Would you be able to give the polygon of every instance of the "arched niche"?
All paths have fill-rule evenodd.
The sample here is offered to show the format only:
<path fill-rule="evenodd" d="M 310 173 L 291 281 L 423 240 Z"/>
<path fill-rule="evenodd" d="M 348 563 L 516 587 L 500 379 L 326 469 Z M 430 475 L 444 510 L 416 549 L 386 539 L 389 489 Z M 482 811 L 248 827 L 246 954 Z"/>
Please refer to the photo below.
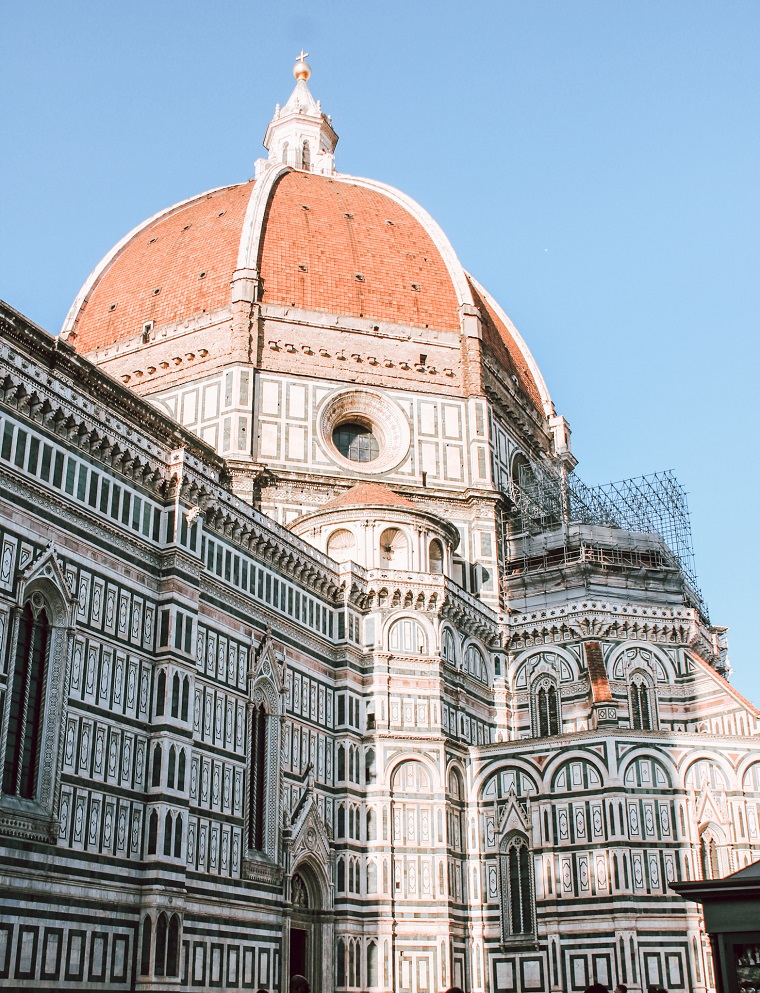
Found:
<path fill-rule="evenodd" d="M 343 563 L 356 558 L 356 539 L 354 533 L 347 528 L 338 528 L 329 535 L 327 543 L 327 554 L 337 562 Z"/>
<path fill-rule="evenodd" d="M 379 557 L 380 567 L 397 570 L 405 570 L 409 568 L 409 541 L 402 529 L 397 527 L 388 527 L 381 534 L 379 541 Z"/>

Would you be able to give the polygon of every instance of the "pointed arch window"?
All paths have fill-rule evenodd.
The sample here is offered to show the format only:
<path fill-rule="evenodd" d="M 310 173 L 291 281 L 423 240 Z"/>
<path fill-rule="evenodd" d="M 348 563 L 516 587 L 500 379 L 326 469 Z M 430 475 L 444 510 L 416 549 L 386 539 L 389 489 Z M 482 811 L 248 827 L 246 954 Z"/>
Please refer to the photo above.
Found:
<path fill-rule="evenodd" d="M 285 676 L 272 644 L 267 640 L 257 653 L 258 676 L 253 676 L 248 707 L 248 767 L 246 775 L 245 812 L 246 816 L 245 837 L 246 860 L 262 856 L 276 860 L 278 853 L 278 833 L 281 774 L 281 740 L 280 715 L 283 709 L 283 695 L 285 691 Z M 244 866 L 244 876 L 252 869 Z"/>
<path fill-rule="evenodd" d="M 180 922 L 179 915 L 173 914 L 170 920 L 167 939 L 166 972 L 167 976 L 175 977 L 179 975 Z"/>
<path fill-rule="evenodd" d="M 252 747 L 250 768 L 248 844 L 249 849 L 261 852 L 264 848 L 265 800 L 267 794 L 267 724 L 269 716 L 263 703 L 252 708 L 251 736 Z"/>
<path fill-rule="evenodd" d="M 166 914 L 162 912 L 158 918 L 156 929 L 155 965 L 154 969 L 156 977 L 162 977 L 165 975 L 166 963 L 166 951 L 168 924 Z"/>
<path fill-rule="evenodd" d="M 157 849 L 158 827 L 158 814 L 155 809 L 151 812 L 148 824 L 148 831 L 147 854 L 151 855 L 156 853 Z"/>
<path fill-rule="evenodd" d="M 3 774 L 3 794 L 34 800 L 37 793 L 44 712 L 46 674 L 51 632 L 51 627 L 44 599 L 36 592 L 25 605 L 19 621 L 7 724 L 7 735 Z"/>
<path fill-rule="evenodd" d="M 304 141 L 302 147 L 302 168 L 307 171 L 311 171 L 311 160 L 310 147 L 308 141 Z"/>
<path fill-rule="evenodd" d="M 150 972 L 151 946 L 152 938 L 152 921 L 150 916 L 146 916 L 143 921 L 141 950 L 140 967 L 140 975 L 147 976 Z"/>
<path fill-rule="evenodd" d="M 345 987 L 346 981 L 346 948 L 343 938 L 338 938 L 336 945 L 336 986 L 340 988 Z"/>
<path fill-rule="evenodd" d="M 557 735 L 561 732 L 561 710 L 559 694 L 557 689 L 553 682 L 546 680 L 541 683 L 535 692 L 533 701 L 534 707 L 533 721 L 535 734 L 539 737 L 545 737 Z"/>
<path fill-rule="evenodd" d="M 702 834 L 700 850 L 702 874 L 702 879 L 714 879 L 721 878 L 721 873 L 718 847 L 714 836 L 707 831 Z"/>
<path fill-rule="evenodd" d="M 636 730 L 654 730 L 653 715 L 653 692 L 647 680 L 642 676 L 635 676 L 632 680 L 630 688 L 631 727 Z"/>
<path fill-rule="evenodd" d="M 453 666 L 456 666 L 456 644 L 454 634 L 450 628 L 446 627 L 443 631 L 442 636 L 442 656 L 445 662 Z"/>
<path fill-rule="evenodd" d="M 534 935 L 534 901 L 531 859 L 527 838 L 521 835 L 511 835 L 502 841 L 500 850 L 501 902 L 502 934 L 504 940 Z"/>
<path fill-rule="evenodd" d="M 166 673 L 162 669 L 158 674 L 156 682 L 156 689 L 155 712 L 156 716 L 163 716 L 165 712 L 166 680 Z"/>
<path fill-rule="evenodd" d="M 463 665 L 464 670 L 468 672 L 477 679 L 484 683 L 488 684 L 488 678 L 486 666 L 484 658 L 479 649 L 475 645 L 469 645 L 466 650 Z"/>

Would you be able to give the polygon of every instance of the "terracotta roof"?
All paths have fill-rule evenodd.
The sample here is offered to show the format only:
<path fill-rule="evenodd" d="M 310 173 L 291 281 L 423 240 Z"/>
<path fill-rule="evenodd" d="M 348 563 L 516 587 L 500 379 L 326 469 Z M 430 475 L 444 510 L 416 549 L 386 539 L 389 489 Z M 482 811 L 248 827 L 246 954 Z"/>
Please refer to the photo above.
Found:
<path fill-rule="evenodd" d="M 76 337 L 72 342 L 79 352 L 86 353 L 116 342 L 133 339 L 140 334 L 145 323 L 152 321 L 158 326 L 179 322 L 201 313 L 211 311 L 230 304 L 230 279 L 235 269 L 243 222 L 253 184 L 247 183 L 216 191 L 166 212 L 135 234 L 105 268 L 88 294 L 74 322 Z"/>
<path fill-rule="evenodd" d="M 263 303 L 420 328 L 458 332 L 461 326 L 459 304 L 466 285 L 463 270 L 459 292 L 435 237 L 415 208 L 400 201 L 395 192 L 354 179 L 290 170 L 275 181 L 263 216 L 258 261 Z M 77 302 L 66 324 L 73 346 L 85 355 L 119 342 L 138 341 L 144 325 L 152 320 L 156 328 L 181 323 L 206 313 L 231 307 L 230 283 L 237 267 L 247 208 L 256 184 L 249 182 L 214 191 L 168 209 L 131 235 L 99 267 L 81 302 Z M 483 318 L 483 346 L 506 370 L 541 412 L 540 392 L 523 351 L 497 307 L 467 279 L 472 296 Z M 459 266 L 453 254 L 448 264 Z"/>
<path fill-rule="evenodd" d="M 594 703 L 603 703 L 613 701 L 607 672 L 599 642 L 585 642 L 585 649 L 586 661 L 591 682 L 592 694 Z"/>
<path fill-rule="evenodd" d="M 414 503 L 389 488 L 386 484 L 375 482 L 360 482 L 355 485 L 345 492 L 321 505 L 317 510 L 324 510 L 337 509 L 342 507 L 369 506 L 398 507 L 416 509 Z"/>
<path fill-rule="evenodd" d="M 492 306 L 483 297 L 468 279 L 475 303 L 481 312 L 483 343 L 487 349 L 506 369 L 509 374 L 516 377 L 519 385 L 538 409 L 542 409 L 541 397 L 533 375 L 521 351 L 508 328 Z"/>
<path fill-rule="evenodd" d="M 263 281 L 263 302 L 420 327 L 459 331 L 458 298 L 445 262 L 425 228 L 409 211 L 385 194 L 348 181 L 302 172 L 286 173 L 276 186 L 267 214 L 258 268 Z"/>

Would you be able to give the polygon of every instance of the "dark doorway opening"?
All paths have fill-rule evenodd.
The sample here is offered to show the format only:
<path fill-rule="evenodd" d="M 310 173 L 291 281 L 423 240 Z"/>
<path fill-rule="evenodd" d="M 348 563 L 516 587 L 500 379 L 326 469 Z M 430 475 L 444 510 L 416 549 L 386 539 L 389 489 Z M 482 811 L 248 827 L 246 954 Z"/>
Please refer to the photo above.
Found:
<path fill-rule="evenodd" d="M 306 973 L 307 967 L 307 931 L 295 928 L 291 928 L 290 941 L 290 977 L 300 975 L 309 978 Z"/>

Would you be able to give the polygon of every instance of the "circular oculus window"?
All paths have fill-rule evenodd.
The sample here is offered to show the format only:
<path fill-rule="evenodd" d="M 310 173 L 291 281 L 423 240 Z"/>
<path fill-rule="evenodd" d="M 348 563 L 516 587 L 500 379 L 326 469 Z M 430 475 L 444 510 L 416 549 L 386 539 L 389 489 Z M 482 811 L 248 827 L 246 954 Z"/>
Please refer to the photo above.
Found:
<path fill-rule="evenodd" d="M 324 447 L 334 462 L 341 467 L 373 473 L 380 473 L 396 467 L 409 452 L 410 434 L 408 422 L 398 407 L 383 396 L 366 390 L 352 390 L 335 395 L 324 402 L 318 417 L 318 430 Z"/>

